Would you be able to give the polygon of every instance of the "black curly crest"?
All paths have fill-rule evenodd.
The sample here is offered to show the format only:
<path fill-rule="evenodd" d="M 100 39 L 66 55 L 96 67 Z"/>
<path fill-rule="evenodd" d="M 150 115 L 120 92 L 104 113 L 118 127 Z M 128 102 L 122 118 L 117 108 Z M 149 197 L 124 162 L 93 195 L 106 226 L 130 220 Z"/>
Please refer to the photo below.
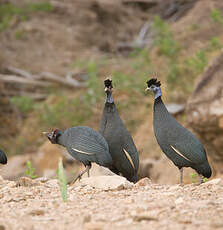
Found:
<path fill-rule="evenodd" d="M 160 81 L 157 81 L 157 79 L 153 78 L 148 81 L 147 82 L 148 87 L 152 86 L 150 85 L 156 85 L 154 86 L 160 87 L 161 85 Z"/>
<path fill-rule="evenodd" d="M 107 78 L 104 82 L 105 87 L 109 87 L 113 88 L 112 84 L 112 80 L 108 79 Z"/>

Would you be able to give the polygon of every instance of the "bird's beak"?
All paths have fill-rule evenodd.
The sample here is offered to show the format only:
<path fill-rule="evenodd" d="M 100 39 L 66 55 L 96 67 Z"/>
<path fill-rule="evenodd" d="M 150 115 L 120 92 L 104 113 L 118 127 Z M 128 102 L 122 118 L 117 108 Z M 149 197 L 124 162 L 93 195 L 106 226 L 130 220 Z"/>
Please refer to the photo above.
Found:
<path fill-rule="evenodd" d="M 47 136 L 49 133 L 50 132 L 42 132 L 43 135 Z"/>
<path fill-rule="evenodd" d="M 52 133 L 50 132 L 42 132 L 44 136 L 45 135 L 47 138 L 51 138 L 52 137 Z"/>

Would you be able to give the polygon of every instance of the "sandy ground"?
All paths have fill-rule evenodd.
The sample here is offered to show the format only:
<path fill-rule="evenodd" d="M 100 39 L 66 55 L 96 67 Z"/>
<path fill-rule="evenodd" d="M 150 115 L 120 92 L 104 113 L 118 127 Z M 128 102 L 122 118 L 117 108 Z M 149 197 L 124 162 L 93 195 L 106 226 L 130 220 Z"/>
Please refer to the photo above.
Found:
<path fill-rule="evenodd" d="M 68 187 L 69 198 L 67 203 L 62 202 L 58 185 L 56 180 L 41 181 L 39 180 L 25 182 L 21 179 L 19 183 L 17 182 L 1 180 L 0 195 L 0 205 L 1 209 L 0 220 L 0 229 L 39 229 L 87 229 L 91 230 L 112 229 L 118 230 L 125 229 L 131 230 L 132 229 L 223 229 L 223 179 L 216 179 L 208 182 L 201 185 L 193 184 L 183 186 L 177 185 L 162 185 L 154 184 L 143 179 L 138 184 L 134 185 L 127 189 L 110 190 L 96 189 L 88 185 L 84 186 L 77 185 Z"/>

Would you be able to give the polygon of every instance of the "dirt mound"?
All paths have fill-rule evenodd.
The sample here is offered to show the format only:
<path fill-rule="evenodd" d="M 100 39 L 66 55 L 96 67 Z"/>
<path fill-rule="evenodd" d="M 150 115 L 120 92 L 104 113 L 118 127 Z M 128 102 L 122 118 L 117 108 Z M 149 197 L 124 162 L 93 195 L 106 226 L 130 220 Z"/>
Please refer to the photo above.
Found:
<path fill-rule="evenodd" d="M 222 108 L 223 102 L 222 98 L 223 94 L 223 78 L 222 71 L 223 49 L 221 52 L 213 61 L 202 75 L 198 84 L 188 103 L 187 107 L 188 121 L 193 128 L 201 137 L 203 141 L 206 145 L 208 149 L 208 155 L 212 162 L 216 173 L 223 174 L 222 165 L 223 160 L 222 149 L 223 145 L 222 141 L 223 137 L 222 131 L 223 127 L 223 110 Z"/>
<path fill-rule="evenodd" d="M 1 42 L 0 46 L 5 62 L 11 65 L 33 71 L 39 72 L 40 70 L 63 74 L 68 70 L 76 59 L 80 60 L 85 56 L 89 56 L 90 51 L 91 56 L 98 55 L 99 51 L 108 52 L 115 51 L 115 48 L 119 42 L 131 41 L 138 32 L 143 24 L 150 16 L 137 8 L 127 7 L 122 5 L 121 1 L 101 1 L 97 0 L 89 1 L 84 1 L 51 1 L 52 9 L 47 12 L 34 12 L 28 16 L 28 20 L 22 21 L 20 20 L 12 21 L 10 27 L 4 31 L 0 33 Z"/>
<path fill-rule="evenodd" d="M 120 190 L 106 190 L 93 188 L 89 185 L 81 186 L 77 184 L 75 187 L 69 186 L 68 191 L 69 196 L 66 204 L 62 202 L 60 195 L 59 187 L 56 180 L 51 180 L 47 181 L 43 179 L 34 180 L 22 179 L 18 182 L 5 181 L 1 179 L 0 184 L 0 202 L 1 210 L 0 223 L 1 229 L 87 229 L 91 230 L 116 229 L 179 229 L 222 229 L 223 183 L 222 179 L 216 179 L 201 185 L 193 184 L 187 185 L 182 187 L 178 185 L 170 186 L 153 184 L 148 180 L 144 179 L 137 184 L 128 188 Z"/>

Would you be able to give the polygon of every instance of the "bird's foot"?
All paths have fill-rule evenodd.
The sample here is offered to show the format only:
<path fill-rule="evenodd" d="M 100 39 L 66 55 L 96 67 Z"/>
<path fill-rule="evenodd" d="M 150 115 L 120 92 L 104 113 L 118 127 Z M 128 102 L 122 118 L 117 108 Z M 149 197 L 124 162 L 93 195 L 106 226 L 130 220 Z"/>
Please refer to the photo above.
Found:
<path fill-rule="evenodd" d="M 83 175 L 78 174 L 80 175 L 77 175 L 73 181 L 71 183 L 72 186 L 79 178 L 79 182 L 81 180 L 82 176 Z"/>
<path fill-rule="evenodd" d="M 200 175 L 199 174 L 200 178 L 200 184 L 204 183 L 204 176 Z"/>

